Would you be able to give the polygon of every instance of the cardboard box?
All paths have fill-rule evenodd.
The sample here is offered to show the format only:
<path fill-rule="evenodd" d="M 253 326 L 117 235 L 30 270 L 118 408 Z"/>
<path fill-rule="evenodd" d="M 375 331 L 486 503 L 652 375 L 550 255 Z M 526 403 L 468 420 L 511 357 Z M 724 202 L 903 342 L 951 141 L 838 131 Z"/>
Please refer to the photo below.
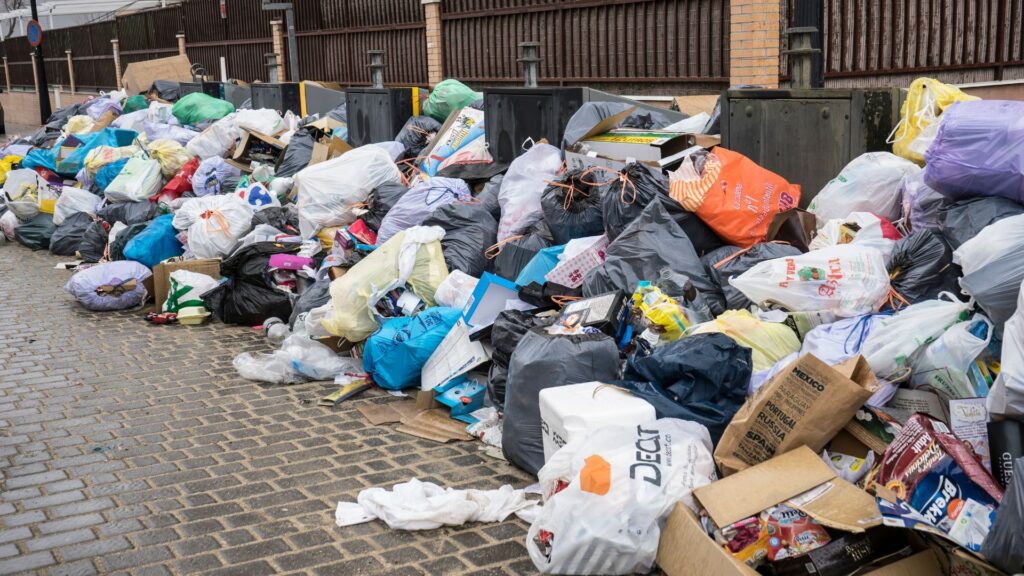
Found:
<path fill-rule="evenodd" d="M 170 57 L 149 60 L 128 64 L 122 77 L 122 84 L 130 96 L 148 90 L 152 85 L 154 80 L 165 80 L 181 82 L 191 82 L 193 78 L 191 71 L 191 63 L 186 55 L 179 55 Z"/>
<path fill-rule="evenodd" d="M 154 267 L 152 276 L 153 282 L 153 295 L 157 311 L 161 310 L 169 292 L 170 284 L 169 277 L 171 273 L 177 270 L 186 270 L 207 275 L 219 281 L 221 277 L 220 272 L 221 259 L 196 259 L 192 260 L 173 261 L 163 262 Z"/>
<path fill-rule="evenodd" d="M 571 169 L 583 169 L 595 166 L 601 166 L 620 171 L 626 164 L 636 161 L 658 168 L 661 160 L 672 156 L 696 145 L 695 135 L 664 131 L 623 128 L 616 128 L 622 121 L 635 111 L 637 107 L 631 107 L 600 122 L 579 140 L 568 147 L 565 152 L 566 165 Z"/>
<path fill-rule="evenodd" d="M 804 354 L 774 377 L 745 402 L 725 430 L 714 455 L 723 475 L 728 475 L 768 460 L 804 444 L 817 453 L 843 428 L 870 397 L 876 388 L 876 381 L 866 360 L 859 356 L 832 368 L 811 354 Z"/>
<path fill-rule="evenodd" d="M 333 136 L 328 142 L 318 141 L 314 144 L 310 160 L 307 166 L 309 166 L 338 157 L 353 149 L 348 143 L 341 139 Z"/>
<path fill-rule="evenodd" d="M 785 502 L 809 515 L 825 526 L 852 532 L 862 532 L 883 522 L 873 496 L 836 476 L 830 467 L 811 449 L 802 446 L 787 453 L 695 490 L 694 497 L 708 512 L 709 517 L 721 527 L 755 515 L 772 506 Z M 752 576 L 757 573 L 734 558 L 705 533 L 693 512 L 679 503 L 670 516 L 662 532 L 657 559 L 657 563 L 668 576 L 686 576 L 701 574 Z"/>
<path fill-rule="evenodd" d="M 933 550 L 927 549 L 867 573 L 863 576 L 944 576 L 944 572 Z"/>
<path fill-rule="evenodd" d="M 242 137 L 236 147 L 233 157 L 226 161 L 237 167 L 244 172 L 252 172 L 251 163 L 255 161 L 270 164 L 276 167 L 283 155 L 286 144 L 274 137 L 252 130 L 243 129 Z"/>
<path fill-rule="evenodd" d="M 689 116 L 697 115 L 703 112 L 708 114 L 709 116 L 713 114 L 714 107 L 718 100 L 720 94 L 714 94 L 710 95 L 699 95 L 679 96 L 674 98 L 677 110 Z"/>

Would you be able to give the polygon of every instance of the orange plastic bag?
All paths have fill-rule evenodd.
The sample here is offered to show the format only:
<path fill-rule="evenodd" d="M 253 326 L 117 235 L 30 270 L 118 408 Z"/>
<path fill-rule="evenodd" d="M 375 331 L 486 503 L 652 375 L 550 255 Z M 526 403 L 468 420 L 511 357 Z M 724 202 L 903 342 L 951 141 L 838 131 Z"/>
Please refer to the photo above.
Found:
<path fill-rule="evenodd" d="M 689 174 L 682 168 L 670 174 L 670 195 L 686 209 L 696 213 L 721 239 L 730 244 L 744 248 L 765 240 L 774 215 L 798 206 L 800 198 L 800 186 L 790 183 L 780 176 L 761 167 L 745 156 L 718 146 L 708 157 L 700 175 Z"/>

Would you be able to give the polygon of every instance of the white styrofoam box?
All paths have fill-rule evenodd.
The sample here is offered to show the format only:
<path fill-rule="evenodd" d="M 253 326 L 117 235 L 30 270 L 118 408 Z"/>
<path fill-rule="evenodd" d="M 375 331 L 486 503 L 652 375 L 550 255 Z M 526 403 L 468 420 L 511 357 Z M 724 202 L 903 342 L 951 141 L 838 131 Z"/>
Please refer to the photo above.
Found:
<path fill-rule="evenodd" d="M 634 396 L 622 389 L 598 381 L 544 389 L 540 392 L 539 403 L 545 462 L 549 459 L 560 447 L 590 429 L 608 426 L 627 426 L 652 422 L 656 420 L 655 408 L 645 400 Z"/>

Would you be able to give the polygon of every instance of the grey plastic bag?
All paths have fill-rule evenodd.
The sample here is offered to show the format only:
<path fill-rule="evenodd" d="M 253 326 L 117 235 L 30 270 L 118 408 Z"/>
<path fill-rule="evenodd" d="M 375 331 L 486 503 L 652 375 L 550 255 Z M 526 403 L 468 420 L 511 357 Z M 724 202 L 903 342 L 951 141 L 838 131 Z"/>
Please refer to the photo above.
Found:
<path fill-rule="evenodd" d="M 1024 524 L 1024 458 L 1018 458 L 1014 463 L 1014 470 L 1012 479 L 1004 494 L 997 512 L 996 520 L 982 544 L 982 553 L 988 561 L 1008 574 L 1014 574 L 1024 572 L 1024 533 L 1021 529 Z"/>
<path fill-rule="evenodd" d="M 525 334 L 510 358 L 506 389 L 502 447 L 504 455 L 509 461 L 534 475 L 544 464 L 544 459 L 539 402 L 539 391 L 548 388 L 595 381 L 609 381 L 619 378 L 619 353 L 614 341 L 603 333 L 591 334 L 553 335 L 540 328 L 534 328 Z"/>
<path fill-rule="evenodd" d="M 938 214 L 940 231 L 953 251 L 975 236 L 988 225 L 1008 217 L 1024 213 L 1024 206 L 1006 198 L 998 197 L 977 197 L 940 206 Z"/>
<path fill-rule="evenodd" d="M 49 248 L 52 254 L 63 256 L 74 256 L 85 233 L 93 221 L 92 216 L 83 212 L 79 212 L 65 218 L 63 222 L 55 229 L 50 239 Z"/>

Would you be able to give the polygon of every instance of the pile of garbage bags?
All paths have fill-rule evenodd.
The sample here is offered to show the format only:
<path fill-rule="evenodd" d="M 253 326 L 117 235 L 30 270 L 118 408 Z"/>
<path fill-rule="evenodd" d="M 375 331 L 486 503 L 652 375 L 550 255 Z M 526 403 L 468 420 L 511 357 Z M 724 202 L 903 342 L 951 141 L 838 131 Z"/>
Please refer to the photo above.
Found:
<path fill-rule="evenodd" d="M 520 515 L 532 523 L 525 544 L 538 571 L 555 574 L 695 573 L 709 564 L 765 574 L 847 574 L 909 560 L 1013 573 L 1023 571 L 1024 400 L 1024 102 L 978 100 L 933 79 L 920 79 L 911 88 L 889 150 L 859 155 L 820 190 L 804 190 L 735 151 L 717 145 L 685 155 L 668 168 L 632 160 L 567 168 L 565 147 L 537 141 L 507 166 L 494 166 L 485 142 L 481 94 L 452 79 L 441 83 L 393 140 L 352 149 L 316 127 L 318 118 L 243 109 L 200 93 L 177 97 L 167 86 L 144 95 L 112 93 L 58 111 L 38 132 L 0 149 L 0 227 L 6 240 L 75 260 L 65 290 L 85 309 L 100 311 L 140 308 L 155 299 L 151 322 L 196 324 L 212 320 L 263 328 L 276 351 L 238 354 L 233 363 L 243 378 L 276 384 L 361 378 L 383 389 L 433 397 L 498 449 L 494 452 L 539 479 L 543 505 L 535 506 L 520 491 L 461 492 L 411 480 L 391 492 L 378 488 L 338 508 L 339 526 L 380 518 L 397 529 L 419 529 Z M 589 107 L 568 122 L 576 140 L 605 117 Z M 796 242 L 778 233 L 787 221 L 813 223 Z"/>

